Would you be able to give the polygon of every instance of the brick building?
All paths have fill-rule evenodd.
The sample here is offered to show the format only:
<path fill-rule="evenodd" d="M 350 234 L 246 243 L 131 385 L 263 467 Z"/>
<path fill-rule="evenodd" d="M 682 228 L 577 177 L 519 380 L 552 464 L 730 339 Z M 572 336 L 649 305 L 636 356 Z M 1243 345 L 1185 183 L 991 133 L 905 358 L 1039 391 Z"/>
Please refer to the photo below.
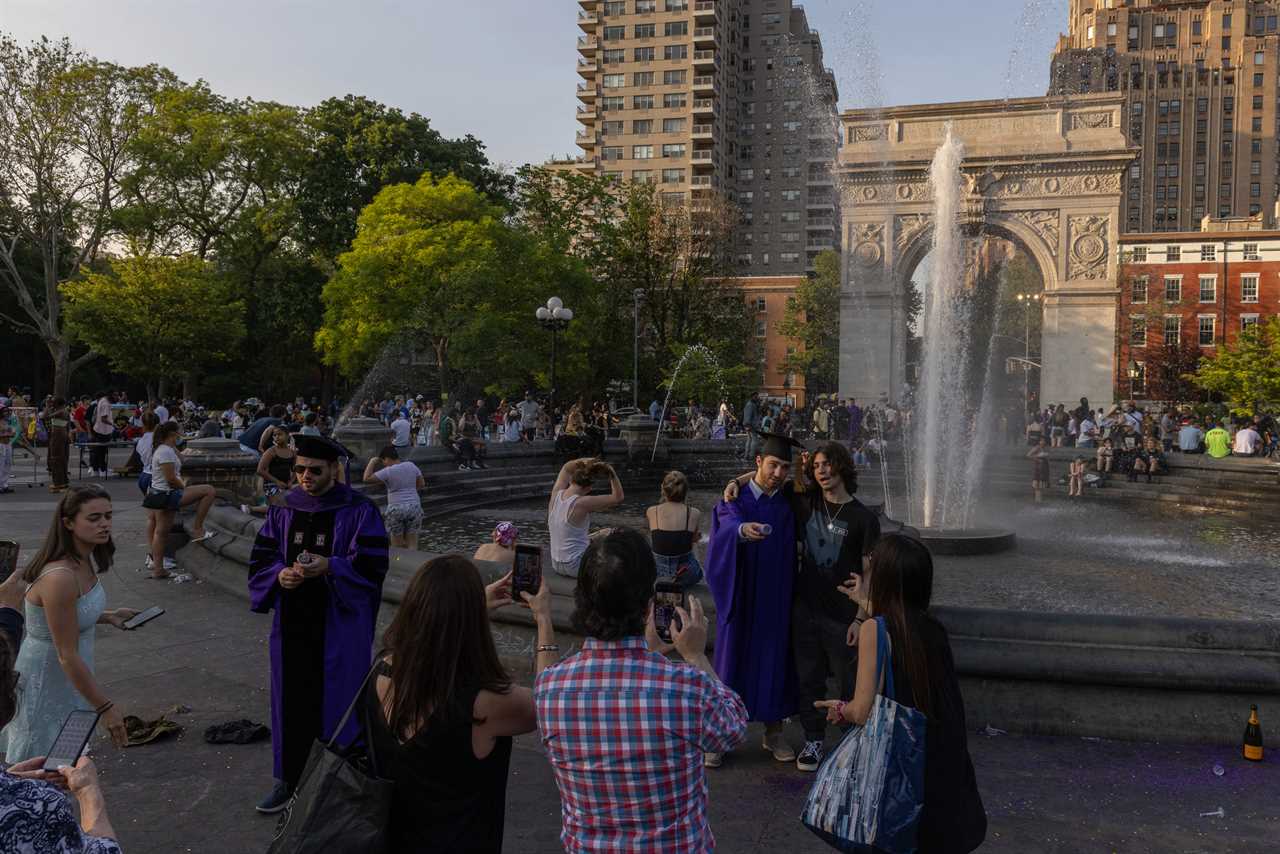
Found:
<path fill-rule="evenodd" d="M 1146 367 L 1156 348 L 1195 340 L 1203 354 L 1211 354 L 1218 345 L 1235 340 L 1242 329 L 1280 314 L 1280 231 L 1261 229 L 1262 218 L 1226 220 L 1206 219 L 1198 232 L 1135 233 L 1122 236 L 1117 327 L 1115 386 L 1117 399 L 1147 398 Z"/>
<path fill-rule="evenodd" d="M 783 276 L 769 277 L 753 276 L 737 280 L 748 303 L 755 311 L 755 334 L 760 350 L 761 394 L 769 398 L 790 399 L 796 406 L 805 406 L 806 384 L 804 374 L 789 373 L 782 368 L 783 361 L 800 343 L 775 334 L 776 325 L 784 319 L 787 301 L 805 280 L 805 276 Z"/>

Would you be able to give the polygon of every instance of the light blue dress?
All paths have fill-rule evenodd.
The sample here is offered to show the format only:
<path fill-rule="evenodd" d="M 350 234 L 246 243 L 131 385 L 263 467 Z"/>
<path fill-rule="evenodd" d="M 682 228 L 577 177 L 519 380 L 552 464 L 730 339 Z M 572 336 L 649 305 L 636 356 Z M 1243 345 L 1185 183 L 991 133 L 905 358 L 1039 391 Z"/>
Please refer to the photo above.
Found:
<path fill-rule="evenodd" d="M 25 601 L 26 633 L 15 666 L 19 674 L 17 714 L 4 730 L 6 762 L 13 763 L 45 754 L 52 745 L 67 715 L 74 709 L 94 709 L 72 685 L 60 664 L 43 607 Z M 78 598 L 76 608 L 79 636 L 79 654 L 91 673 L 94 669 L 94 649 L 95 627 L 106 606 L 106 594 L 101 584 L 95 581 L 93 588 Z"/>

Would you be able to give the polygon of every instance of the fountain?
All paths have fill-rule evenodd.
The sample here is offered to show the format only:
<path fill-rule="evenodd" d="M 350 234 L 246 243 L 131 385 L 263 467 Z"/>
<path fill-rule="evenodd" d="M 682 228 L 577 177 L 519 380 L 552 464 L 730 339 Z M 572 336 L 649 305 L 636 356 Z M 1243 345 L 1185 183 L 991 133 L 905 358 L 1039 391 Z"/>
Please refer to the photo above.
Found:
<path fill-rule="evenodd" d="M 711 350 L 702 344 L 697 344 L 687 347 L 677 364 L 669 383 L 654 439 L 653 451 L 649 462 L 653 463 L 657 455 L 663 427 L 665 426 L 668 407 L 682 368 L 690 355 L 697 354 L 702 355 L 710 364 L 714 373 L 715 380 L 720 390 L 720 398 L 724 397 L 725 390 L 719 361 Z"/>
<path fill-rule="evenodd" d="M 946 138 L 935 154 L 928 176 L 934 200 L 933 258 L 922 321 L 925 346 L 912 423 L 907 481 L 919 490 L 907 519 L 920 518 L 920 534 L 938 553 L 971 554 L 1003 550 L 1013 546 L 1013 533 L 971 527 L 972 512 L 995 411 L 991 365 L 984 363 L 978 397 L 974 400 L 971 378 L 977 353 L 991 353 L 985 342 L 974 341 L 970 301 L 964 291 L 966 276 L 962 226 L 964 145 L 948 124 Z"/>

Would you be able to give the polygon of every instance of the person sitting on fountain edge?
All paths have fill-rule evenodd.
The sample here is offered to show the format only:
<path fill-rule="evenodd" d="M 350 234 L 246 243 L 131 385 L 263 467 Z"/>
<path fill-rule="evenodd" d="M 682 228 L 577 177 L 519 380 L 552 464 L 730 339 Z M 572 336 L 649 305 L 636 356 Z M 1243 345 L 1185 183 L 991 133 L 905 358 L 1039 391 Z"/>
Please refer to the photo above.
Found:
<path fill-rule="evenodd" d="M 794 762 L 796 755 L 785 739 L 781 722 L 798 710 L 796 670 L 789 651 L 795 563 L 796 518 L 792 506 L 793 490 L 783 490 L 791 468 L 792 448 L 801 446 L 790 437 L 760 432 L 755 474 L 734 500 L 723 500 L 714 507 L 705 576 L 717 607 L 717 630 L 714 657 L 715 670 L 722 680 L 743 698 L 751 720 L 767 724 L 763 745 L 779 762 Z M 704 760 L 709 767 L 718 767 L 723 759 L 721 754 L 708 753 Z"/>
<path fill-rule="evenodd" d="M 825 719 L 812 705 L 827 691 L 828 677 L 834 675 L 842 692 L 852 692 L 856 671 L 858 627 L 868 616 L 864 603 L 856 604 L 840 589 L 864 571 L 864 562 L 882 533 L 877 515 L 852 496 L 857 489 L 857 470 L 848 450 L 840 440 L 820 444 L 811 454 L 805 454 L 799 493 L 784 486 L 784 491 L 792 492 L 801 564 L 796 579 L 796 591 L 791 613 L 791 646 L 799 687 L 799 717 L 806 741 L 797 761 L 797 769 L 813 773 L 820 765 L 824 755 Z M 725 500 L 734 500 L 746 483 L 734 481 L 726 487 Z"/>

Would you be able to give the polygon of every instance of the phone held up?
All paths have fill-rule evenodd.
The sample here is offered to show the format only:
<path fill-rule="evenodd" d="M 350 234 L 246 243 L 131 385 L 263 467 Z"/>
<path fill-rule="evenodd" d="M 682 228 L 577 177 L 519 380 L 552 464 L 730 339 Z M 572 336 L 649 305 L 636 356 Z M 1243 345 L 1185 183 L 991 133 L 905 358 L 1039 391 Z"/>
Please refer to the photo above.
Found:
<path fill-rule="evenodd" d="M 162 615 L 165 613 L 165 609 L 159 606 L 153 606 L 135 615 L 123 624 L 124 628 L 128 630 L 133 630 Z"/>
<path fill-rule="evenodd" d="M 676 611 L 677 607 L 686 608 L 684 589 L 672 578 L 659 578 L 655 584 L 654 607 L 654 624 L 657 635 L 665 643 L 672 643 L 671 628 L 673 624 L 679 628 L 679 617 Z"/>
<path fill-rule="evenodd" d="M 527 592 L 532 596 L 536 595 L 541 587 L 542 581 L 542 551 L 540 546 L 525 544 L 517 544 L 513 568 L 512 591 L 512 599 L 519 604 L 523 604 L 524 600 L 520 593 Z"/>
<path fill-rule="evenodd" d="M 63 766 L 74 767 L 79 759 L 100 718 L 100 714 L 93 711 L 76 709 L 69 713 L 52 745 L 47 752 L 43 770 L 47 772 L 56 772 L 58 768 Z"/>

